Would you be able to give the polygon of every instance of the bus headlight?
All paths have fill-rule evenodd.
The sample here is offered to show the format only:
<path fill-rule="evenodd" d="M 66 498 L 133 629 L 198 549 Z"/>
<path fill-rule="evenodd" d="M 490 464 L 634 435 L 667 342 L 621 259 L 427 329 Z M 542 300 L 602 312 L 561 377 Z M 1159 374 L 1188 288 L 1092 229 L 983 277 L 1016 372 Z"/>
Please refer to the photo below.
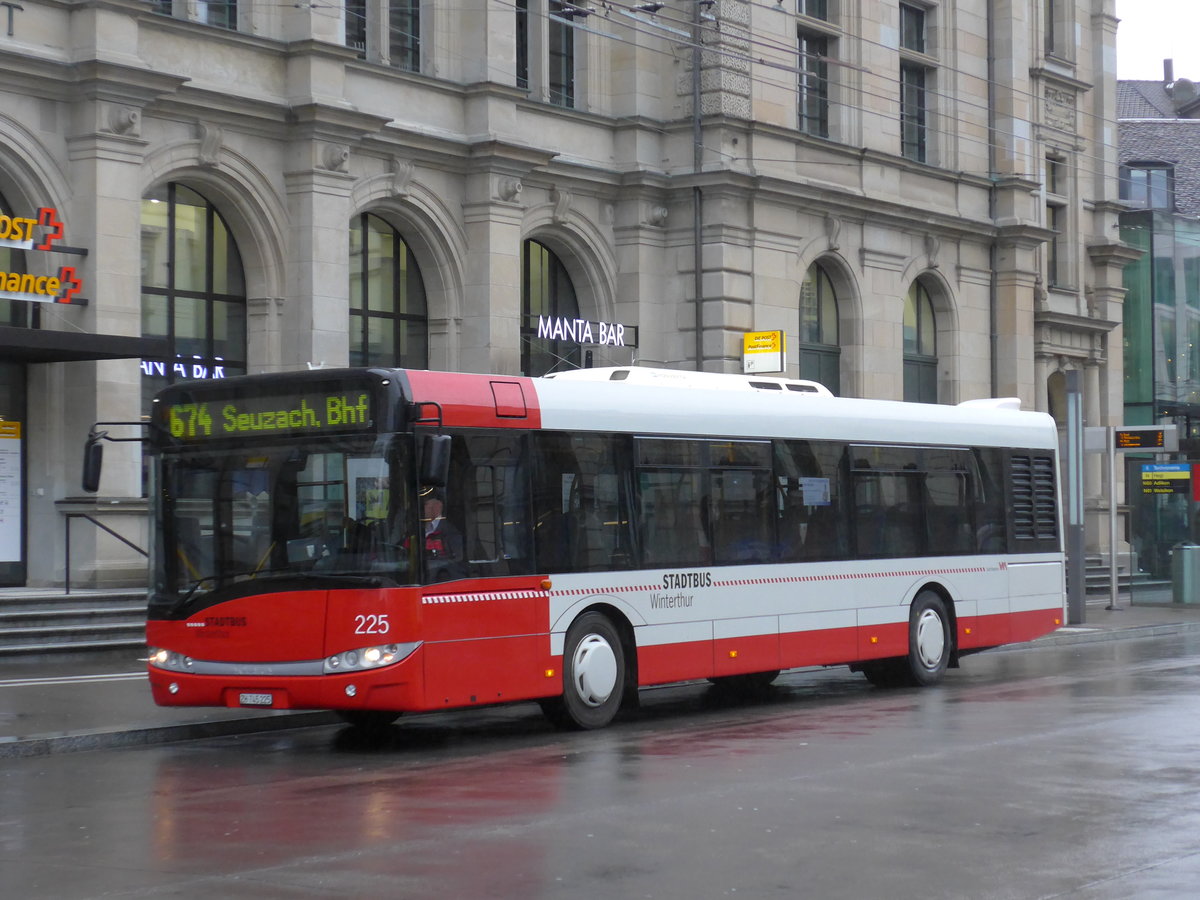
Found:
<path fill-rule="evenodd" d="M 188 671 L 192 668 L 193 662 L 192 658 L 176 652 L 158 648 L 149 648 L 148 663 L 154 667 L 175 671 Z"/>
<path fill-rule="evenodd" d="M 324 674 L 331 674 L 361 671 L 384 667 L 401 661 L 413 653 L 418 648 L 419 642 L 370 646 L 348 650 L 326 658 L 324 665 Z"/>

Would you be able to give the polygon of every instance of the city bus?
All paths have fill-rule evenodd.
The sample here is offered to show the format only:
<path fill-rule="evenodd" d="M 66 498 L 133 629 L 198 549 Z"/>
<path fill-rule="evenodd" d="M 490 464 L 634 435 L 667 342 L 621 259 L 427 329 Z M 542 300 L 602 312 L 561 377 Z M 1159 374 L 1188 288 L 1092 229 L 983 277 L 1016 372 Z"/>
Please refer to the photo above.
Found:
<path fill-rule="evenodd" d="M 330 369 L 176 384 L 155 397 L 147 439 L 154 528 L 147 630 L 149 681 L 160 705 L 333 710 L 352 725 L 379 728 L 403 714 L 535 700 L 557 726 L 602 728 L 647 685 L 706 680 L 738 690 L 768 685 L 784 669 L 847 665 L 877 685 L 932 685 L 970 653 L 1047 634 L 1064 622 L 1064 567 L 1055 422 L 1012 399 L 971 400 L 954 406 L 839 398 L 809 381 L 625 367 L 577 370 L 539 378 L 378 368 Z"/>

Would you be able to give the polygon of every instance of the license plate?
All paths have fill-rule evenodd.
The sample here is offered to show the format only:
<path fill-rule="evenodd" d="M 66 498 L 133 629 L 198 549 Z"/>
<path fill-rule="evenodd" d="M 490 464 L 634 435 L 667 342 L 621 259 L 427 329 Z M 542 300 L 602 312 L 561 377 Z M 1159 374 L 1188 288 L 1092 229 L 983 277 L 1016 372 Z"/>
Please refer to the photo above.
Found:
<path fill-rule="evenodd" d="M 243 706 L 271 706 L 273 702 L 273 696 L 269 693 L 239 693 L 239 704 Z"/>

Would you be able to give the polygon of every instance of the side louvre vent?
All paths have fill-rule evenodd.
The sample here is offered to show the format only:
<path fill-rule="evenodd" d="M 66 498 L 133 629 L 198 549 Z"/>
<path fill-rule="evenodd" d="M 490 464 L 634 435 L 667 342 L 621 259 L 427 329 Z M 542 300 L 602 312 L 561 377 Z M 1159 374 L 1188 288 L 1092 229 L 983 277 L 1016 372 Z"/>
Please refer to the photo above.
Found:
<path fill-rule="evenodd" d="M 1009 469 L 1011 473 L 1013 535 L 1017 540 L 1054 541 L 1058 538 L 1058 525 L 1056 511 L 1055 465 L 1053 457 L 1013 453 Z"/>

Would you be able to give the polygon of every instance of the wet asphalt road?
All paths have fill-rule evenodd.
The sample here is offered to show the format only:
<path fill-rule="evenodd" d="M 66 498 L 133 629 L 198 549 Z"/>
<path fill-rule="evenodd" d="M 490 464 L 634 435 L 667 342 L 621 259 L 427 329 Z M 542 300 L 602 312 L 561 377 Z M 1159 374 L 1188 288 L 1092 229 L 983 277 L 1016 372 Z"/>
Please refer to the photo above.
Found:
<path fill-rule="evenodd" d="M 880 691 L 843 669 L 789 674 L 765 697 L 738 705 L 701 684 L 643 692 L 643 707 L 602 732 L 563 735 L 549 729 L 533 705 L 404 720 L 379 739 L 332 726 L 153 747 L 0 760 L 0 896 L 6 898 L 255 897 L 529 898 L 1087 898 L 1182 898 L 1196 896 L 1200 875 L 1200 632 L 1167 637 L 1011 650 L 971 657 L 937 689 Z"/>

